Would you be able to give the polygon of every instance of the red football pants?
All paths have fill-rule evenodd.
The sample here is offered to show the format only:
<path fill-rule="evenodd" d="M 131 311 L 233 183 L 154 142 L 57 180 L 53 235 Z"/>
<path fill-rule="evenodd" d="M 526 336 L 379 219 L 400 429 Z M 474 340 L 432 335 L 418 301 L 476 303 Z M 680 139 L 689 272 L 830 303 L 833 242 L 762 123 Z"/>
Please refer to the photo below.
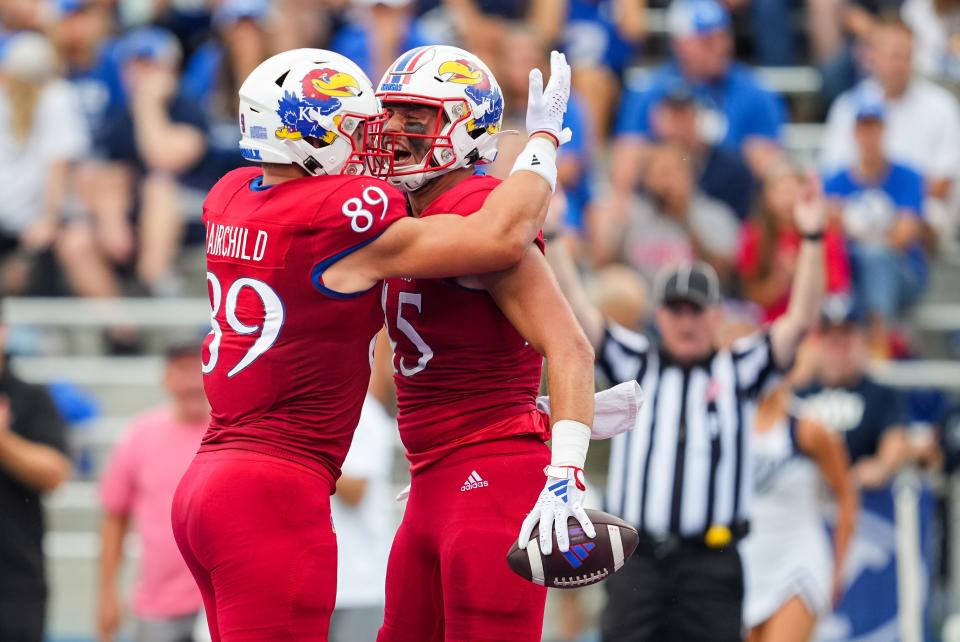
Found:
<path fill-rule="evenodd" d="M 547 589 L 526 581 L 511 571 L 506 562 L 506 554 L 518 535 L 523 518 L 533 506 L 545 482 L 543 469 L 549 462 L 549 450 L 538 438 L 525 436 L 466 446 L 413 476 L 405 513 L 392 547 L 387 574 L 385 620 L 377 642 L 540 642 Z"/>
<path fill-rule="evenodd" d="M 177 544 L 201 591 L 213 642 L 327 641 L 329 621 L 335 603 L 337 571 L 337 547 L 330 514 L 330 479 L 299 464 L 267 455 L 241 450 L 230 449 L 197 454 L 181 481 L 173 500 L 173 529 Z"/>

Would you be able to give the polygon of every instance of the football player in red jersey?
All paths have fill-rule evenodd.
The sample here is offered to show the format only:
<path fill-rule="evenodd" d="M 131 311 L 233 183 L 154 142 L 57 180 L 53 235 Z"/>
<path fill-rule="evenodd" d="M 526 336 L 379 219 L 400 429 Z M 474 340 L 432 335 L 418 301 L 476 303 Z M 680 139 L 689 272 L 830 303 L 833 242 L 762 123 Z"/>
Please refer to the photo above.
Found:
<path fill-rule="evenodd" d="M 450 215 L 421 220 L 406 217 L 406 200 L 397 189 L 367 173 L 384 168 L 385 155 L 373 147 L 385 117 L 370 82 L 356 65 L 340 55 L 320 50 L 297 50 L 271 57 L 252 72 L 240 89 L 241 152 L 262 166 L 231 171 L 209 192 L 204 209 L 212 329 L 205 343 L 202 366 L 211 410 L 210 427 L 174 498 L 173 519 L 177 543 L 202 592 L 214 641 L 326 640 L 336 587 L 336 545 L 328 501 L 352 438 L 368 382 L 373 339 L 383 325 L 380 280 L 391 275 L 437 276 L 506 268 L 520 261 L 538 231 L 555 177 L 556 142 L 569 89 L 569 66 L 558 56 L 546 91 L 538 71 L 531 74 L 531 139 L 513 176 L 485 202 L 478 201 L 474 218 Z"/>
<path fill-rule="evenodd" d="M 544 258 L 541 238 L 514 267 L 467 278 L 418 278 L 412 274 L 386 280 L 383 290 L 384 312 L 394 352 L 400 433 L 411 464 L 411 484 L 404 518 L 395 539 L 388 566 L 385 620 L 377 642 L 532 642 L 541 640 L 546 589 L 511 573 L 504 558 L 522 523 L 520 542 L 525 547 L 533 528 L 539 521 L 541 551 L 551 554 L 553 531 L 563 554 L 569 550 L 567 519 L 572 514 L 591 538 L 596 533 L 582 506 L 584 462 L 594 414 L 593 351 L 567 305 Z M 427 222 L 440 211 L 469 216 L 501 182 L 476 172 L 475 166 L 494 160 L 503 111 L 503 94 L 489 69 L 473 54 L 450 46 L 429 46 L 411 50 L 397 59 L 377 88 L 389 118 L 383 132 L 385 148 L 393 153 L 388 181 L 406 191 L 413 215 Z M 550 420 L 534 407 L 544 355 L 546 360 L 553 415 L 552 454 L 543 442 L 551 436 Z"/>

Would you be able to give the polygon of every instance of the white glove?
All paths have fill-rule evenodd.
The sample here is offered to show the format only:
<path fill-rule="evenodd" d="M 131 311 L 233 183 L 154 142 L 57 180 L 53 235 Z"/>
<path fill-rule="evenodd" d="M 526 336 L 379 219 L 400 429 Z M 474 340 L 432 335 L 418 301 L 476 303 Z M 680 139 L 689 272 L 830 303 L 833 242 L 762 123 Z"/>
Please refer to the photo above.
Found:
<path fill-rule="evenodd" d="M 596 537 L 596 531 L 582 505 L 586 491 L 582 469 L 571 466 L 558 467 L 546 466 L 547 481 L 534 507 L 524 520 L 521 527 L 518 544 L 520 549 L 525 549 L 530 539 L 534 527 L 539 523 L 539 546 L 542 553 L 546 555 L 552 554 L 552 542 L 551 531 L 555 531 L 560 552 L 567 552 L 569 548 L 569 537 L 567 527 L 568 516 L 572 516 L 576 518 L 586 535 L 591 538 Z"/>
<path fill-rule="evenodd" d="M 566 112 L 570 94 L 571 78 L 571 69 L 563 54 L 552 50 L 550 78 L 545 90 L 543 84 L 543 78 L 539 69 L 532 69 L 529 75 L 529 89 L 526 122 L 526 128 L 529 135 L 537 133 L 547 133 L 556 139 L 558 146 L 570 141 L 572 137 L 571 129 L 563 127 L 563 120 Z"/>

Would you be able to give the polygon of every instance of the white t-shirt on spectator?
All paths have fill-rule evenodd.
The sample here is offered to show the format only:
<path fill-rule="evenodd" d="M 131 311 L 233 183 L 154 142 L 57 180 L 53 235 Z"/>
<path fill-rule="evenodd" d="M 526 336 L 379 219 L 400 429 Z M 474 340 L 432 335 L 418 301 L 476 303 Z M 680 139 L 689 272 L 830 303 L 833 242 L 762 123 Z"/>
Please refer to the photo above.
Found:
<path fill-rule="evenodd" d="M 901 9 L 901 17 L 914 33 L 914 49 L 913 58 L 915 70 L 932 79 L 951 82 L 960 82 L 960 57 L 951 44 L 951 40 L 960 32 L 960 11 L 953 9 L 942 15 L 937 13 L 933 0 L 906 0 Z"/>
<path fill-rule="evenodd" d="M 41 91 L 35 111 L 32 129 L 25 144 L 21 146 L 15 141 L 11 127 L 11 106 L 7 93 L 0 90 L 0 173 L 6 185 L 16 187 L 6 190 L 0 202 L 0 230 L 12 236 L 18 235 L 42 215 L 48 170 L 56 162 L 77 160 L 87 153 L 90 143 L 90 133 L 72 86 L 63 80 L 56 80 L 47 84 Z"/>
<path fill-rule="evenodd" d="M 885 147 L 890 160 L 909 166 L 923 174 L 925 178 L 954 178 L 960 175 L 960 108 L 952 94 L 930 81 L 922 78 L 914 78 L 902 98 L 886 102 L 885 133 Z M 875 80 L 866 79 L 837 98 L 829 111 L 823 141 L 821 164 L 826 173 L 830 174 L 856 163 L 857 151 L 854 136 L 855 119 L 859 92 L 871 92 L 882 95 L 882 91 Z"/>
<path fill-rule="evenodd" d="M 394 500 L 391 491 L 390 484 L 397 430 L 396 425 L 376 399 L 368 396 L 364 402 L 361 416 L 352 444 L 342 468 L 343 476 L 368 480 L 362 501 L 356 506 L 348 506 L 335 495 L 331 498 L 331 507 L 338 545 L 338 567 L 337 608 L 344 608 L 383 605 L 387 562 L 396 525 Z"/>
<path fill-rule="evenodd" d="M 649 283 L 653 283 L 657 273 L 665 267 L 690 262 L 696 259 L 694 245 L 685 227 L 670 215 L 659 211 L 651 199 L 639 198 L 631 205 L 627 230 L 624 236 L 623 260 L 639 271 Z M 690 233 L 695 234 L 707 250 L 721 258 L 732 260 L 737 249 L 739 236 L 739 222 L 732 210 L 723 203 L 700 194 L 695 194 L 692 199 L 687 214 Z"/>

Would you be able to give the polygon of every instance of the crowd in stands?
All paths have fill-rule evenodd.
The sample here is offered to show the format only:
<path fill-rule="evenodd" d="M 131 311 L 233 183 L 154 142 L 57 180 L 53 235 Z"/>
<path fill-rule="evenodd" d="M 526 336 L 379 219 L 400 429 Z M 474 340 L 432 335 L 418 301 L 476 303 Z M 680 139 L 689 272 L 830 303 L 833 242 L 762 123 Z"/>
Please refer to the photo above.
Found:
<path fill-rule="evenodd" d="M 567 221 L 578 232 L 583 266 L 629 265 L 647 281 L 659 267 L 682 259 L 701 258 L 719 270 L 727 295 L 755 302 L 766 322 L 783 312 L 798 240 L 786 214 L 802 170 L 794 165 L 784 143 L 784 126 L 796 118 L 785 99 L 767 88 L 750 65 L 788 65 L 807 59 L 822 71 L 821 113 L 827 114 L 818 167 L 835 207 L 827 236 L 830 290 L 851 296 L 870 319 L 873 354 L 888 355 L 903 313 L 923 294 L 938 231 L 949 230 L 957 209 L 952 187 L 960 167 L 960 108 L 954 95 L 960 23 L 949 0 L 908 0 L 904 3 L 818 0 L 796 8 L 784 2 L 692 0 L 648 7 L 645 0 L 275 0 L 161 1 L 109 0 L 4 0 L 0 5 L 0 150 L 8 185 L 16 185 L 0 203 L 0 255 L 4 293 L 92 297 L 173 295 L 185 290 L 179 255 L 203 235 L 198 222 L 203 195 L 224 172 L 241 165 L 235 116 L 239 81 L 261 60 L 280 49 L 309 46 L 334 49 L 358 61 L 373 79 L 406 47 L 432 42 L 461 44 L 487 60 L 505 90 L 507 126 L 519 124 L 525 109 L 527 67 L 544 65 L 549 47 L 563 47 L 575 67 L 575 95 L 567 121 L 577 135 L 561 157 L 560 180 L 567 198 Z M 492 174 L 504 174 L 519 145 L 506 137 Z M 111 330 L 119 350 L 134 340 L 127 331 Z M 650 27 L 654 10 L 665 16 L 660 33 Z M 807 10 L 810 28 L 803 30 L 793 13 Z"/>
<path fill-rule="evenodd" d="M 201 203 L 221 175 L 245 163 L 238 153 L 237 94 L 240 82 L 259 62 L 276 52 L 297 47 L 330 48 L 355 60 L 375 82 L 400 52 L 429 43 L 459 45 L 479 55 L 492 69 L 505 95 L 504 129 L 522 129 L 529 67 L 546 67 L 547 51 L 564 49 L 574 69 L 574 94 L 567 117 L 575 139 L 561 150 L 558 179 L 571 248 L 606 316 L 629 328 L 647 325 L 648 291 L 659 268 L 683 261 L 702 260 L 718 271 L 724 294 L 749 325 L 773 321 L 785 312 L 801 241 L 791 213 L 805 173 L 819 173 L 831 206 L 825 241 L 827 292 L 855 312 L 854 337 L 828 332 L 820 345 L 818 373 L 835 375 L 852 347 L 883 359 L 911 354 L 905 314 L 923 298 L 937 254 L 956 244 L 960 205 L 960 0 L 947 0 L 411 0 L 0 0 L 0 171 L 6 187 L 0 200 L 0 292 L 14 296 L 155 297 L 180 295 L 190 289 L 182 255 L 202 249 Z M 896 417 L 876 418 L 853 459 L 867 462 L 859 472 L 865 485 L 881 485 L 908 458 L 904 439 L 890 439 L 885 422 L 900 428 L 911 420 L 898 404 Z M 754 68 L 805 64 L 817 68 L 823 83 L 812 110 L 803 110 L 768 87 Z M 825 123 L 816 167 L 802 167 L 787 147 L 786 125 L 803 120 Z M 522 146 L 521 137 L 503 137 L 497 162 L 483 171 L 503 177 Z M 133 329 L 111 328 L 108 339 L 119 353 L 139 349 Z M 124 519 L 137 506 L 115 480 L 111 515 Z M 859 386 L 859 370 L 842 385 Z M 890 402 L 891 390 L 869 392 Z"/>

